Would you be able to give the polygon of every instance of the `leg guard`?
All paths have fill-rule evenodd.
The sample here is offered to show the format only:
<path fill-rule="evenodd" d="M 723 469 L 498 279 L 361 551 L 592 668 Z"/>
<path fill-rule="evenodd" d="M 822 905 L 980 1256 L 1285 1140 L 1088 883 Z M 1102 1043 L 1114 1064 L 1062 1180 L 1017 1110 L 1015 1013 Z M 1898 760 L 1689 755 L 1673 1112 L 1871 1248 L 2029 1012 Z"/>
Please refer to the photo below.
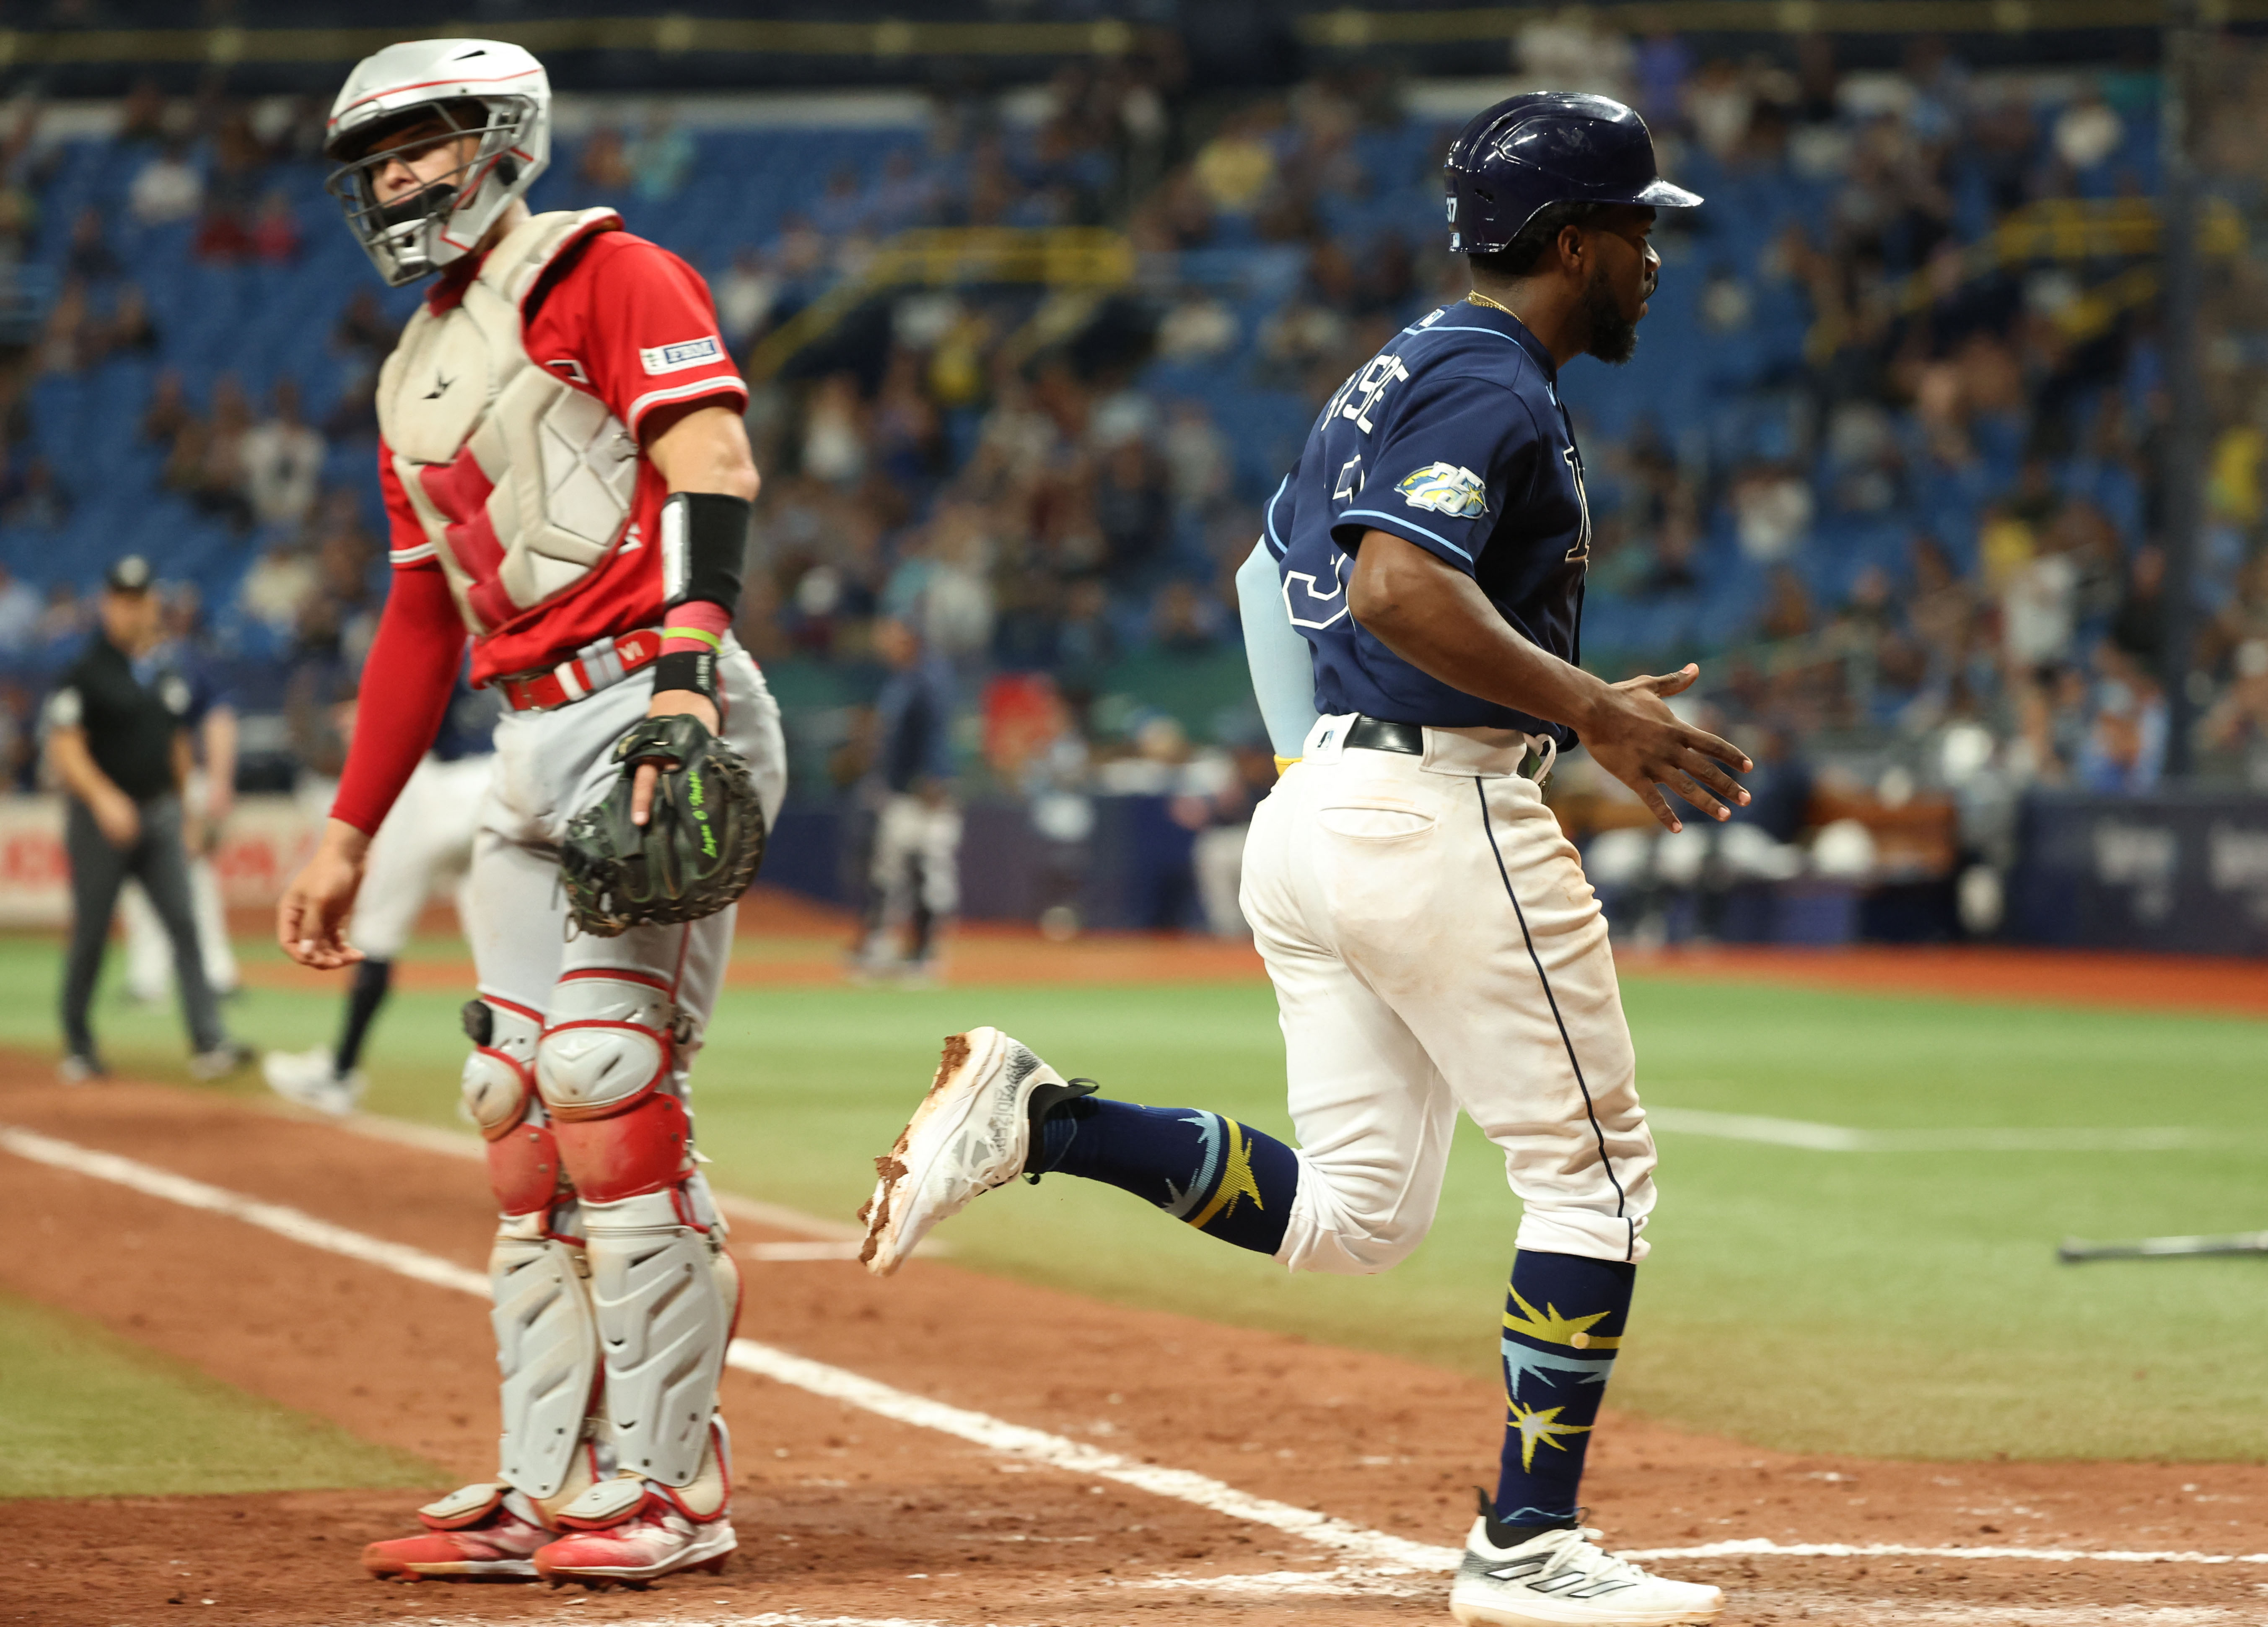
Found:
<path fill-rule="evenodd" d="M 536 1084 L 556 1127 L 560 1158 L 577 1190 L 588 1201 L 603 1204 L 668 1190 L 691 1171 L 689 1121 L 675 1090 L 681 1017 L 660 980 L 627 968 L 594 968 L 565 974 L 557 986 L 552 1019 L 537 1049 Z"/>
<path fill-rule="evenodd" d="M 544 1214 L 505 1218 L 490 1255 L 494 1330 L 497 1340 L 503 1418 L 499 1479 L 542 1505 L 571 1499 L 599 1470 L 585 1436 L 600 1378 L 597 1329 L 586 1281 L 589 1266 L 583 1248 L 549 1232 Z"/>
<path fill-rule="evenodd" d="M 536 1012 L 492 997 L 468 1004 L 464 1013 L 467 1030 L 476 1047 L 465 1064 L 461 1082 L 464 1108 L 488 1142 L 487 1160 L 491 1186 L 502 1213 L 508 1217 L 541 1215 L 561 1196 L 562 1167 L 553 1135 L 538 1101 L 534 1073 L 541 1026 Z"/>
<path fill-rule="evenodd" d="M 700 1476 L 711 1439 L 718 1383 L 738 1303 L 738 1278 L 702 1182 L 696 1176 L 669 1190 L 584 1204 L 593 1300 L 605 1354 L 605 1412 L 618 1469 L 674 1487 L 688 1487 Z"/>

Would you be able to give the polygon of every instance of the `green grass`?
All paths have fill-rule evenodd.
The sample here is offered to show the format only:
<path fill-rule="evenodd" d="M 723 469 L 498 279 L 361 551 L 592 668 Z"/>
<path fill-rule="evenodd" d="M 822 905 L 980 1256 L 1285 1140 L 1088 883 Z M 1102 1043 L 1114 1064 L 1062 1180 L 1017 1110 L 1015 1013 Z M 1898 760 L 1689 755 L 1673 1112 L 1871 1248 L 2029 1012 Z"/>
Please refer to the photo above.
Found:
<path fill-rule="evenodd" d="M 282 1409 L 117 1337 L 94 1323 L 0 1292 L 0 1498 L 227 1493 L 332 1487 L 431 1486 L 440 1471 L 412 1456 L 365 1443 L 326 1421 Z"/>
<path fill-rule="evenodd" d="M 2058 1239 L 2268 1226 L 2268 1023 L 2232 1020 L 1633 979 L 1625 989 L 1648 1099 L 1659 1104 L 1793 1117 L 1874 1129 L 2184 1126 L 2225 1137 L 2222 1151 L 2123 1153 L 1824 1153 L 1664 1133 L 1661 1204 L 1615 1401 L 1653 1416 L 1768 1446 L 1889 1455 L 2252 1459 L 2268 1456 L 2268 1261 L 2240 1259 L 2058 1266 Z M 1270 991 L 1260 984 L 1160 989 L 732 991 L 700 1067 L 700 1130 L 722 1186 L 843 1218 L 865 1197 L 871 1167 L 925 1083 L 939 1035 L 981 1020 L 1005 1026 L 1058 1064 L 1135 1100 L 1214 1107 L 1283 1135 L 1282 1062 Z M 1063 1178 L 988 1197 L 946 1233 L 968 1264 L 1101 1297 L 1390 1351 L 1480 1374 L 1492 1370 L 1493 1319 L 1518 1217 L 1494 1151 L 1469 1130 L 1459 1137 L 1436 1231 L 1413 1260 L 1378 1279 L 1297 1278 L 1165 1220 L 1116 1191 Z M 402 995 L 385 1016 L 372 1056 L 374 1109 L 453 1123 L 457 994 Z M 0 940 L 0 1040 L 51 1044 L 52 947 Z M 261 1042 L 304 1047 L 330 1034 L 337 1006 L 254 992 L 235 1020 Z M 104 1008 L 103 1028 L 119 1061 L 179 1074 L 172 1017 Z"/>

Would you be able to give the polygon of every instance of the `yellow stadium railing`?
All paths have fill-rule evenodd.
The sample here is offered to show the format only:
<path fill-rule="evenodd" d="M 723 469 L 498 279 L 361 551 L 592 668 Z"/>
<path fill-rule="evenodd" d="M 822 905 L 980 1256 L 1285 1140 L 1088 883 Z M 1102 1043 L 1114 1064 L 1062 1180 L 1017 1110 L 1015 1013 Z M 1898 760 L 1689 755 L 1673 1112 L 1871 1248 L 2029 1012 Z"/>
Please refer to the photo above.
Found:
<path fill-rule="evenodd" d="M 759 341 L 748 356 L 745 372 L 753 382 L 774 376 L 795 354 L 830 333 L 850 312 L 878 294 L 895 288 L 1027 284 L 1095 291 L 1123 286 L 1134 281 L 1137 260 L 1130 242 L 1120 233 L 1101 228 L 923 228 L 906 232 L 881 244 L 857 276 L 846 278 Z"/>

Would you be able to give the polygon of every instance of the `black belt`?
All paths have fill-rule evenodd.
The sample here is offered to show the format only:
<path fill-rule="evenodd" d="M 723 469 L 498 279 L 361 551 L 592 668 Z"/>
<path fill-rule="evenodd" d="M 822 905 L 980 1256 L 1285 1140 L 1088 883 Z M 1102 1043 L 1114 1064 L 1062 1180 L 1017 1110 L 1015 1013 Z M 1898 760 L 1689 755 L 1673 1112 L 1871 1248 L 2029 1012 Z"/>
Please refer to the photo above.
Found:
<path fill-rule="evenodd" d="M 1390 752 L 1404 755 L 1423 755 L 1425 749 L 1423 726 L 1358 715 L 1347 727 L 1344 741 L 1345 747 Z M 1519 777 L 1542 783 L 1548 776 L 1548 757 L 1530 748 L 1526 751 L 1517 771 Z"/>

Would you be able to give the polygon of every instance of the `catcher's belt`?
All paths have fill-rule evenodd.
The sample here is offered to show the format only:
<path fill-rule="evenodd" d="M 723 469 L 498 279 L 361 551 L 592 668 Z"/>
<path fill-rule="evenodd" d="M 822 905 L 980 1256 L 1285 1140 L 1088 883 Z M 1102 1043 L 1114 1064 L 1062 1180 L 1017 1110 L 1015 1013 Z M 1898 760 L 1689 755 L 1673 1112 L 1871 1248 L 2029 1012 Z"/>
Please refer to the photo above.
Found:
<path fill-rule="evenodd" d="M 506 703 L 516 711 L 553 710 L 580 699 L 652 664 L 659 658 L 663 640 L 659 629 L 641 629 L 621 636 L 597 640 L 551 670 L 499 679 L 496 683 Z"/>
<path fill-rule="evenodd" d="M 622 735 L 612 755 L 621 771 L 603 799 L 570 822 L 560 858 L 570 912 L 580 929 L 600 937 L 615 937 L 636 924 L 685 923 L 703 918 L 734 904 L 751 885 L 762 861 L 767 831 L 763 812 L 745 760 L 693 717 L 680 715 L 643 719 Z M 649 762 L 658 765 L 646 824 L 632 823 L 631 806 L 637 768 Z"/>

